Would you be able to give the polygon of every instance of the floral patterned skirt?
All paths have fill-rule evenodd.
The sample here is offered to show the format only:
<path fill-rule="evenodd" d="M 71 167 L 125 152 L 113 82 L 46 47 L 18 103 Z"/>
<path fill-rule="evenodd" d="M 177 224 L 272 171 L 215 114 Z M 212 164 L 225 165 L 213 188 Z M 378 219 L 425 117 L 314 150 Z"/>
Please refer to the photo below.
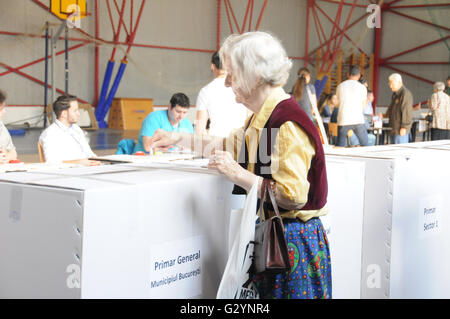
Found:
<path fill-rule="evenodd" d="M 289 251 L 291 267 L 289 272 L 273 275 L 254 275 L 253 280 L 260 294 L 260 298 L 265 299 L 273 298 L 280 299 L 331 299 L 332 292 L 331 271 L 331 261 L 329 247 L 327 237 L 322 224 L 319 218 L 313 218 L 305 223 L 297 219 L 283 219 L 284 229 Z"/>

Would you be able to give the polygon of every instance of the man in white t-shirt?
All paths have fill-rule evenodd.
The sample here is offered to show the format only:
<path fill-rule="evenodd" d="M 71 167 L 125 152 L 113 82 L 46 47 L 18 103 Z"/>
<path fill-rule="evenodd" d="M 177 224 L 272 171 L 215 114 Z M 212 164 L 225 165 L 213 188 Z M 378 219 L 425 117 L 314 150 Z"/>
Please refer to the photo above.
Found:
<path fill-rule="evenodd" d="M 56 117 L 55 122 L 42 132 L 39 141 L 43 149 L 44 156 L 46 162 L 57 164 L 62 162 L 80 164 L 88 166 L 95 166 L 100 165 L 100 161 L 90 160 L 88 158 L 97 156 L 92 151 L 81 128 L 76 124 L 80 116 L 76 96 L 66 95 L 60 97 L 53 103 L 53 107 Z"/>
<path fill-rule="evenodd" d="M 350 71 L 348 79 L 338 85 L 336 93 L 339 101 L 339 109 L 337 121 L 338 125 L 338 131 L 337 146 L 346 146 L 347 142 L 347 134 L 350 129 L 353 131 L 358 138 L 361 146 L 368 146 L 368 136 L 364 118 L 363 111 L 367 105 L 367 90 L 365 86 L 358 81 L 361 75 L 361 72 L 359 66 L 353 66 Z"/>
<path fill-rule="evenodd" d="M 207 134 L 215 136 L 227 137 L 233 129 L 243 127 L 246 119 L 250 115 L 250 111 L 242 104 L 236 102 L 234 93 L 230 87 L 225 87 L 225 72 L 222 68 L 218 52 L 214 52 L 211 61 L 211 69 L 215 79 L 200 90 L 196 103 L 197 111 L 195 129 L 195 134 L 200 135 Z M 208 118 L 210 119 L 210 126 L 208 134 L 206 128 Z"/>
<path fill-rule="evenodd" d="M 6 93 L 0 90 L 0 164 L 4 164 L 7 163 L 11 160 L 17 160 L 17 153 L 10 134 L 9 132 L 1 120 L 6 111 Z"/>

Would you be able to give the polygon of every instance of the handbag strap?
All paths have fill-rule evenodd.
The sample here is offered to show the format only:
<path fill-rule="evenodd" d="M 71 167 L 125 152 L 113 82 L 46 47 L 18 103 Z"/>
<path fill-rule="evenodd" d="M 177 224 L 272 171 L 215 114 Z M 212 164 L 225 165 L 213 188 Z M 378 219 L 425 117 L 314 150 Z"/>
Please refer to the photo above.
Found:
<path fill-rule="evenodd" d="M 264 212 L 264 217 L 267 217 L 264 211 L 264 208 L 263 208 L 266 198 L 267 190 L 266 179 L 263 178 L 261 190 L 261 199 L 259 207 L 258 212 L 257 212 L 262 221 L 263 220 L 263 216 L 262 212 Z"/>
<path fill-rule="evenodd" d="M 271 187 L 270 184 L 271 180 L 264 178 L 262 184 L 262 190 L 261 203 L 259 209 L 259 215 L 262 219 L 262 215 L 261 211 L 265 212 L 264 213 L 264 217 L 267 218 L 267 214 L 264 210 L 264 205 L 266 198 L 266 194 L 269 193 L 269 195 L 272 205 L 277 216 L 281 219 L 281 217 L 278 206 L 275 199 L 275 196 Z"/>

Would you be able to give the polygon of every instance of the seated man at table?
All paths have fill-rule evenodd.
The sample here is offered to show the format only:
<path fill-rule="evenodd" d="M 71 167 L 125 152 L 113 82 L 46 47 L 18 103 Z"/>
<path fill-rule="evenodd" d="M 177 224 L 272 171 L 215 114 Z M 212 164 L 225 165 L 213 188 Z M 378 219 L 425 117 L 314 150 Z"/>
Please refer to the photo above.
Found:
<path fill-rule="evenodd" d="M 184 93 L 176 93 L 171 98 L 167 110 L 160 110 L 151 112 L 143 121 L 140 132 L 138 141 L 134 149 L 133 153 L 145 151 L 147 154 L 150 150 L 148 146 L 151 138 L 157 129 L 162 129 L 170 132 L 174 131 L 179 132 L 194 133 L 193 125 L 189 120 L 185 118 L 190 106 L 189 98 Z"/>
<path fill-rule="evenodd" d="M 17 159 L 17 155 L 16 150 L 9 133 L 5 126 L 1 120 L 4 115 L 6 111 L 5 106 L 6 108 L 6 93 L 0 90 L 0 164 L 8 163 L 9 161 Z"/>
<path fill-rule="evenodd" d="M 42 147 L 46 162 L 51 163 L 71 163 L 80 164 L 88 166 L 96 166 L 101 164 L 97 161 L 87 159 L 96 156 L 91 149 L 81 128 L 76 124 L 80 116 L 77 99 L 75 96 L 68 95 L 64 95 L 59 97 L 53 104 L 53 109 L 56 116 L 55 122 L 42 132 L 39 141 Z"/>
<path fill-rule="evenodd" d="M 372 91 L 368 89 L 367 98 L 367 105 L 363 112 L 365 123 L 366 128 L 368 129 L 371 127 L 373 120 L 374 111 L 373 110 L 373 106 L 374 96 Z M 376 142 L 376 136 L 373 134 L 368 132 L 368 146 L 374 146 Z"/>

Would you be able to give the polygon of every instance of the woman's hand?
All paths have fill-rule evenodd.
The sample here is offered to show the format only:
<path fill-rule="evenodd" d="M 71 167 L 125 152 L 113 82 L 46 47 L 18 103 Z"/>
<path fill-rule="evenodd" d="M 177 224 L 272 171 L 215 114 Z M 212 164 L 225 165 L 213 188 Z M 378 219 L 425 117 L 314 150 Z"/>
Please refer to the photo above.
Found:
<path fill-rule="evenodd" d="M 228 152 L 216 150 L 210 158 L 208 168 L 217 170 L 224 175 L 230 180 L 234 183 L 240 186 L 249 191 L 253 185 L 257 176 L 242 167 L 233 159 L 232 155 Z"/>
<path fill-rule="evenodd" d="M 159 129 L 157 130 L 156 130 L 153 136 L 149 138 L 147 138 L 143 140 L 144 148 L 148 153 L 151 147 L 154 150 L 162 150 L 166 151 L 179 141 L 180 137 L 178 133 L 174 132 L 169 132 Z"/>

